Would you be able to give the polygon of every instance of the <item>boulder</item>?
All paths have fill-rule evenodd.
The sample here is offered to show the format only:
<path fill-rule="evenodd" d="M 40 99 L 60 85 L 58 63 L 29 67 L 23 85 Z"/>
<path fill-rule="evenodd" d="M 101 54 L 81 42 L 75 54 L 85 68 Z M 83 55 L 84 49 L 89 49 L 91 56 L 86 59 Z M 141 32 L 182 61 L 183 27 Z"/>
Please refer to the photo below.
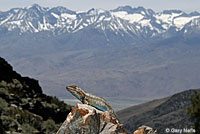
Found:
<path fill-rule="evenodd" d="M 140 127 L 139 126 L 138 131 L 137 129 L 134 133 L 133 131 L 133 134 L 158 134 L 158 131 L 153 129 L 154 128 L 152 128 L 148 126 L 144 126 L 144 125 Z"/>
<path fill-rule="evenodd" d="M 108 111 L 101 111 L 89 105 L 85 104 L 77 104 L 68 115 L 67 118 L 58 131 L 57 134 L 127 134 L 127 131 L 123 128 L 123 124 L 120 124 L 118 120 L 113 118 Z"/>

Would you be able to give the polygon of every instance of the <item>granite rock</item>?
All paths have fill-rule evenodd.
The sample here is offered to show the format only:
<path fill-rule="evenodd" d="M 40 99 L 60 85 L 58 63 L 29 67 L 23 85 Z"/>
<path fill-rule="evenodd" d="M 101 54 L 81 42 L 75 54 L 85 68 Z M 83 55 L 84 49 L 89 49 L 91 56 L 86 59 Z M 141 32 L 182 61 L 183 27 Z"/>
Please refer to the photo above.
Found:
<path fill-rule="evenodd" d="M 67 118 L 58 131 L 57 134 L 127 134 L 127 131 L 123 128 L 123 124 L 120 124 L 118 120 L 113 118 L 108 111 L 103 112 L 89 105 L 85 104 L 77 104 L 68 115 Z"/>

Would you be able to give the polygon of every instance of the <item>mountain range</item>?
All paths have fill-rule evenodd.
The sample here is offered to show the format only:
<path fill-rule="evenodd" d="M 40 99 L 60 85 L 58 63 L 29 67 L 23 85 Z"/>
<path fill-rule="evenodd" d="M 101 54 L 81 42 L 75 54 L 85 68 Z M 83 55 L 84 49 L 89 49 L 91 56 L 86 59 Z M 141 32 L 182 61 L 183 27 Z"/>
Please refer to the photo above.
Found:
<path fill-rule="evenodd" d="M 195 96 L 195 91 L 199 92 L 200 90 L 198 89 L 194 89 L 196 90 L 189 90 L 178 93 L 171 96 L 160 99 L 155 100 L 145 103 L 127 108 L 117 112 L 118 116 L 118 117 L 123 124 L 124 124 L 126 129 L 130 132 L 131 132 L 136 129 L 140 126 L 143 125 L 147 125 L 152 127 L 158 129 L 158 132 L 162 134 L 173 133 L 172 131 L 168 132 L 166 130 L 167 128 L 171 130 L 174 128 L 177 129 L 186 129 L 190 130 L 187 132 L 190 132 L 195 133 L 193 132 L 193 128 L 194 120 L 191 119 L 187 111 L 192 106 L 191 103 L 191 98 Z"/>
<path fill-rule="evenodd" d="M 111 36 L 120 36 L 123 41 L 128 40 L 136 42 L 137 41 L 145 40 L 149 38 L 158 37 L 166 38 L 167 37 L 172 36 L 178 32 L 186 34 L 190 32 L 191 28 L 194 28 L 199 26 L 200 13 L 196 12 L 193 12 L 189 14 L 183 12 L 179 10 L 168 10 L 161 12 L 157 13 L 150 9 L 146 9 L 142 7 L 134 8 L 129 6 L 119 7 L 113 10 L 94 9 L 94 8 L 84 12 L 79 12 L 73 11 L 63 7 L 47 8 L 41 7 L 36 4 L 32 6 L 24 8 L 15 8 L 5 12 L 0 12 L 0 21 L 1 31 L 7 32 L 14 31 L 20 35 L 24 33 L 36 33 L 44 31 L 50 31 L 54 36 L 59 35 L 66 33 L 76 33 L 80 31 L 89 30 L 96 30 L 103 33 L 104 38 L 106 38 L 108 45 L 110 40 L 112 42 Z"/>
<path fill-rule="evenodd" d="M 87 11 L 73 11 L 63 7 L 46 8 L 36 4 L 29 7 L 19 8 L 15 8 L 5 11 L 0 11 L 0 55 L 10 62 L 17 71 L 24 75 L 33 77 L 39 80 L 45 92 L 49 94 L 65 98 L 69 96 L 64 89 L 66 85 L 76 84 L 90 92 L 105 97 L 114 97 L 146 99 L 170 95 L 183 90 L 200 87 L 199 81 L 200 79 L 199 63 L 200 59 L 200 47 L 199 43 L 200 39 L 200 13 L 196 12 L 188 13 L 178 10 L 166 10 L 162 12 L 156 12 L 152 10 L 141 7 L 134 8 L 129 6 L 123 6 L 112 10 L 96 9 L 91 9 Z"/>

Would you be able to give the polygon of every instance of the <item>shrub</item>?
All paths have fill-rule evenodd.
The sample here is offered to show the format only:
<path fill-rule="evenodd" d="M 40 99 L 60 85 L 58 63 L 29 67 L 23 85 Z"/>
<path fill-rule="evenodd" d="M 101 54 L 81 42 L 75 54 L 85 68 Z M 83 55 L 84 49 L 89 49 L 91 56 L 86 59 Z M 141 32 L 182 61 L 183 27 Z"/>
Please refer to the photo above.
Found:
<path fill-rule="evenodd" d="M 7 106 L 8 108 L 8 104 L 4 99 L 0 98 L 0 114 L 2 110 L 3 111 Z"/>
<path fill-rule="evenodd" d="M 56 132 L 58 129 L 58 127 L 52 119 L 49 119 L 43 123 L 42 127 L 43 131 L 44 129 L 46 134 L 52 133 L 56 133 Z"/>
<path fill-rule="evenodd" d="M 22 127 L 22 131 L 26 134 L 36 134 L 34 133 L 38 132 L 38 130 L 28 124 L 23 124 Z"/>
<path fill-rule="evenodd" d="M 8 131 L 8 130 L 11 131 L 16 131 L 18 129 L 19 125 L 19 123 L 11 117 L 7 116 L 3 116 L 5 115 L 1 116 L 2 124 L 4 128 L 4 129 Z"/>
<path fill-rule="evenodd" d="M 200 134 L 200 93 L 196 91 L 195 94 L 196 95 L 192 98 L 191 99 L 192 106 L 188 109 L 188 113 L 191 117 L 191 118 L 195 123 L 194 122 L 194 127 L 196 131 L 197 134 Z"/>

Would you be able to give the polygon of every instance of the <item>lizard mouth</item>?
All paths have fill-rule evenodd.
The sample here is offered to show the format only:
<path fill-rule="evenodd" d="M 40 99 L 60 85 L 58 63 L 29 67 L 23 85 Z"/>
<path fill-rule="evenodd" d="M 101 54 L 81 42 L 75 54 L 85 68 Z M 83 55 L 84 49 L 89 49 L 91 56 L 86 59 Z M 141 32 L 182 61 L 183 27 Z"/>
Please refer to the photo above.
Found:
<path fill-rule="evenodd" d="M 80 100 L 81 100 L 82 97 L 85 96 L 84 91 L 81 89 L 77 87 L 79 86 L 73 85 L 69 85 L 71 86 L 67 86 L 66 89 L 73 95 Z"/>

